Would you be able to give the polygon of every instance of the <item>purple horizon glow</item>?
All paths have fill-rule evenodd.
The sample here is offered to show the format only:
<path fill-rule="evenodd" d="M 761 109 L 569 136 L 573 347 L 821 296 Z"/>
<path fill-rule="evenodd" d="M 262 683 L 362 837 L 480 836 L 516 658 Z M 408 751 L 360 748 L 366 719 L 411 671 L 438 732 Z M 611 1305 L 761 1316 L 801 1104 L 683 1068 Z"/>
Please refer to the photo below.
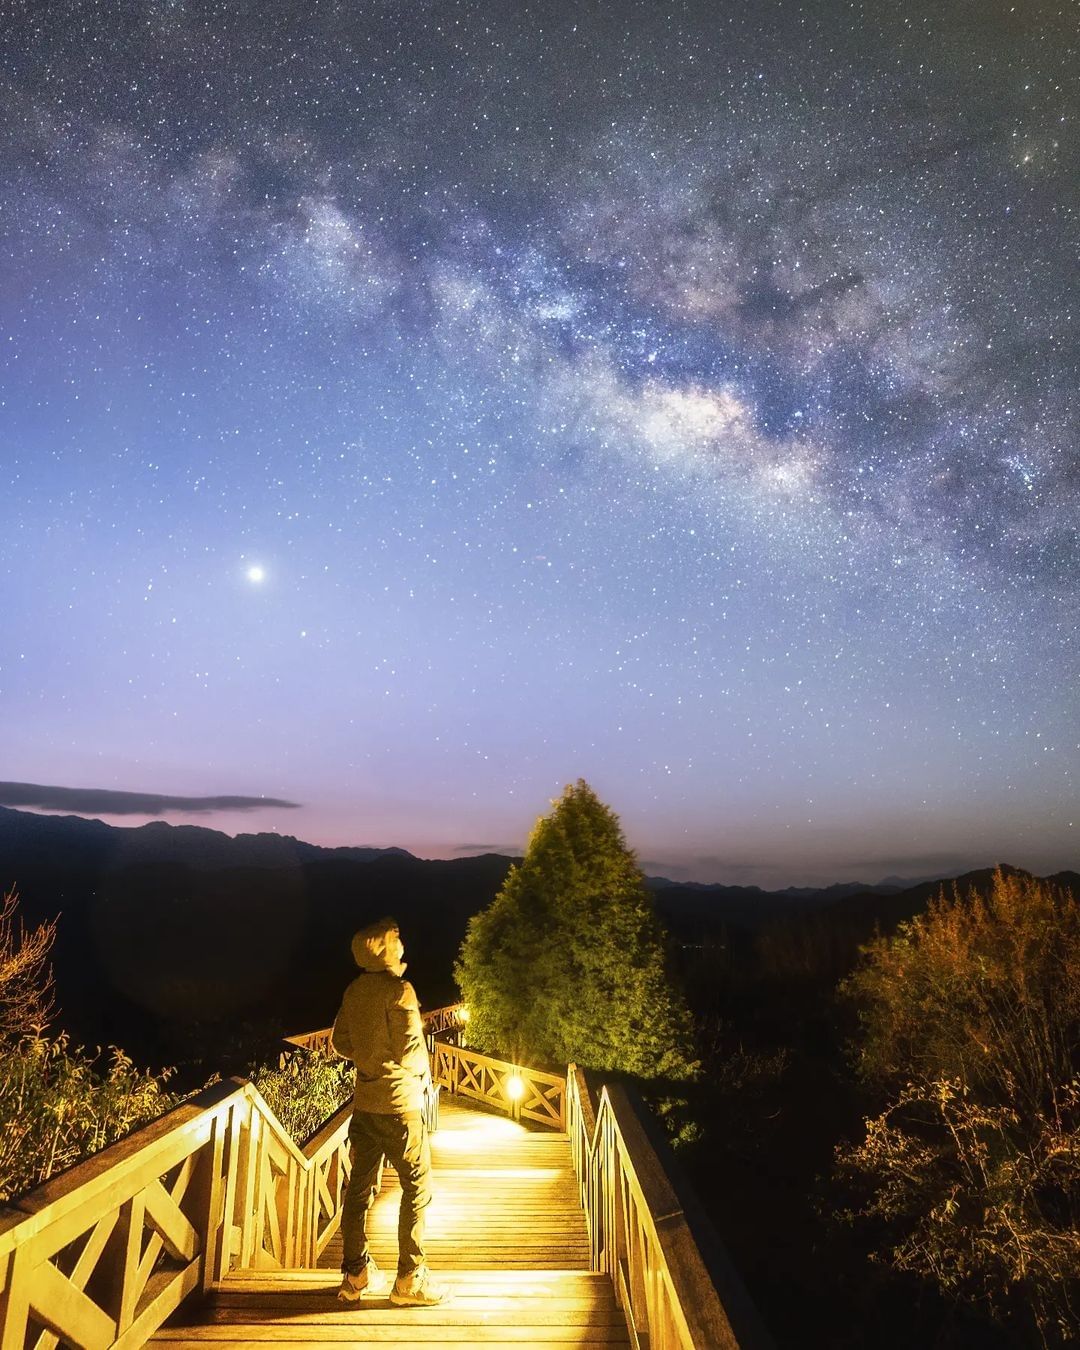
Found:
<path fill-rule="evenodd" d="M 1077 34 L 1067 15 L 1005 7 L 865 7 L 787 0 L 768 7 L 630 3 L 606 14 L 550 2 L 510 9 L 477 3 L 229 6 L 207 0 L 76 1 L 14 14 L 0 201 L 7 236 L 0 293 L 0 702 L 6 779 L 187 796 L 276 796 L 302 805 L 189 817 L 229 833 L 274 829 L 320 844 L 395 844 L 427 857 L 516 848 L 564 783 L 583 775 L 613 808 L 650 873 L 772 886 L 955 872 L 1004 860 L 1043 873 L 1079 866 L 1077 635 L 1080 631 Z"/>

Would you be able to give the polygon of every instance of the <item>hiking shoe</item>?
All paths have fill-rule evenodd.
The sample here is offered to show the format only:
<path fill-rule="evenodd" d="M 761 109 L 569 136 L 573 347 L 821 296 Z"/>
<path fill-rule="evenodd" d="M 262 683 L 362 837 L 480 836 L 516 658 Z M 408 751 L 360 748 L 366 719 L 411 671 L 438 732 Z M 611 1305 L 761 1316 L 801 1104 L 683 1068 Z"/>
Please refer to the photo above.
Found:
<path fill-rule="evenodd" d="M 447 1297 L 448 1291 L 444 1286 L 434 1283 L 426 1266 L 422 1266 L 407 1276 L 398 1276 L 390 1293 L 390 1301 L 397 1306 L 432 1306 L 440 1303 Z"/>
<path fill-rule="evenodd" d="M 364 1268 L 358 1274 L 343 1273 L 342 1283 L 338 1291 L 338 1299 L 346 1303 L 357 1303 L 365 1292 L 380 1293 L 385 1287 L 385 1281 L 373 1260 L 369 1259 Z"/>

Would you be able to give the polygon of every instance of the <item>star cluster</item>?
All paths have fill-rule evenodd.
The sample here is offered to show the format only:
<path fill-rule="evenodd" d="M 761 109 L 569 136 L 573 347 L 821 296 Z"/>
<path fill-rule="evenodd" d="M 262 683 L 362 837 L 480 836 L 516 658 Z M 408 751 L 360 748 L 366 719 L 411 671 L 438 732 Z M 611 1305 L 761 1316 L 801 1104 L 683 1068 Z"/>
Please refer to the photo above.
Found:
<path fill-rule="evenodd" d="M 304 802 L 303 810 L 218 818 L 224 828 L 280 827 L 316 841 L 394 843 L 431 853 L 519 847 L 530 821 L 563 782 L 583 774 L 613 804 L 651 871 L 764 884 L 931 874 L 1003 859 L 1044 870 L 1076 865 L 1080 472 L 1078 37 L 1067 4 L 671 3 L 501 5 L 428 0 L 66 3 L 0 5 L 8 62 L 3 94 L 0 466 L 4 610 L 0 673 L 10 779 L 167 794 L 265 794 Z"/>

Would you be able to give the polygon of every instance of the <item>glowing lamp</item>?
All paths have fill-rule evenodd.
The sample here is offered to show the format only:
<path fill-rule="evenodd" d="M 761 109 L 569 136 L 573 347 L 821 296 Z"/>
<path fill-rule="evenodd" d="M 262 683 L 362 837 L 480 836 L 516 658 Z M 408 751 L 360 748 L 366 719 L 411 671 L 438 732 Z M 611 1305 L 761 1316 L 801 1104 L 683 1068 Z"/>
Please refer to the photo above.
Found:
<path fill-rule="evenodd" d="M 467 1006 L 462 1006 L 457 1012 L 457 1020 L 462 1024 L 467 1024 L 470 1019 L 470 1011 Z"/>
<path fill-rule="evenodd" d="M 507 1079 L 506 1084 L 506 1094 L 513 1103 L 521 1100 L 525 1093 L 525 1084 L 522 1078 L 516 1074 Z"/>

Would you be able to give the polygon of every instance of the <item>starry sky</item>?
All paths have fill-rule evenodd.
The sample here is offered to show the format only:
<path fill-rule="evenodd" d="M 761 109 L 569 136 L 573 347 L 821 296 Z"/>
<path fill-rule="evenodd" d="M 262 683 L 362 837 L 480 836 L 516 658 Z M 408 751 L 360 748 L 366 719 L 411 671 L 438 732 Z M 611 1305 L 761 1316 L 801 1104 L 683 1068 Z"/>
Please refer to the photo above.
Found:
<path fill-rule="evenodd" d="M 21 783 L 104 792 L 111 824 L 162 817 L 235 831 L 276 829 L 322 844 L 397 844 L 429 857 L 521 848 L 532 821 L 566 782 L 583 775 L 615 810 L 647 869 L 674 877 L 772 885 L 939 875 L 1004 860 L 1043 872 L 1079 864 L 1080 276 L 1080 23 L 1068 1 L 582 0 L 517 4 L 446 0 L 0 1 L 3 71 L 0 152 L 0 776 Z"/>

